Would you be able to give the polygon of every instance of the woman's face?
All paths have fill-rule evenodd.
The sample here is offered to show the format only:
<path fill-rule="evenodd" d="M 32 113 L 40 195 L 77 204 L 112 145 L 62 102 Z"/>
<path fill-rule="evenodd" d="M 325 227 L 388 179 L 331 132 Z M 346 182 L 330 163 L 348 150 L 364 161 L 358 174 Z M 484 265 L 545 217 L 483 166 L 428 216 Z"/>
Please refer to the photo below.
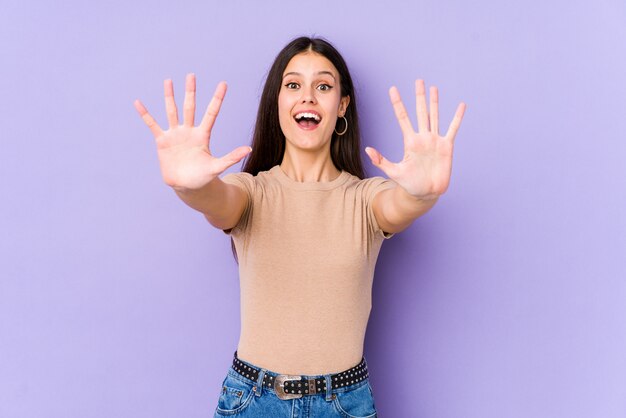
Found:
<path fill-rule="evenodd" d="M 297 148 L 309 150 L 318 150 L 326 147 L 330 148 L 330 141 L 339 116 L 343 116 L 350 100 L 349 96 L 342 98 L 340 94 L 340 82 L 338 72 L 332 63 L 322 55 L 311 52 L 304 52 L 294 56 L 285 69 L 278 100 L 280 126 L 287 142 L 286 147 L 293 146 Z M 299 113 L 305 112 L 318 114 L 319 121 L 313 122 L 297 121 L 296 117 Z M 343 121 L 339 125 L 343 131 Z"/>

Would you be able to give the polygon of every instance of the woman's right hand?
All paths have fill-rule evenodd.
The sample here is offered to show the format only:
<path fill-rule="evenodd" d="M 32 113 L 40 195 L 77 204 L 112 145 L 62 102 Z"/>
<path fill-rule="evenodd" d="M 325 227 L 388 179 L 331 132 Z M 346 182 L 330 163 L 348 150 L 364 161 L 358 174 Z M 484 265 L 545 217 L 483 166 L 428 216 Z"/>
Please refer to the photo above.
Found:
<path fill-rule="evenodd" d="M 237 163 L 251 151 L 250 146 L 240 146 L 224 156 L 218 158 L 212 155 L 209 148 L 211 130 L 218 114 L 226 91 L 226 82 L 220 82 L 201 122 L 198 126 L 194 126 L 196 81 L 194 74 L 188 74 L 186 80 L 186 87 L 183 110 L 184 121 L 180 126 L 178 120 L 178 114 L 174 97 L 172 79 L 164 80 L 164 87 L 166 111 L 170 129 L 163 131 L 139 100 L 135 100 L 134 105 L 138 112 L 152 132 L 155 138 L 162 175 L 165 183 L 177 190 L 201 189 L 229 167 Z"/>

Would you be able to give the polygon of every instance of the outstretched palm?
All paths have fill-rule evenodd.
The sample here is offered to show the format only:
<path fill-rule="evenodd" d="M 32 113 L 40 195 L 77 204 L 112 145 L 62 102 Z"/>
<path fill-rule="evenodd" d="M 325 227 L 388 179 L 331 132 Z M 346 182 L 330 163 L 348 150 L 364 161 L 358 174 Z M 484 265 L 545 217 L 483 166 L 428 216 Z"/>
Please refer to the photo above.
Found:
<path fill-rule="evenodd" d="M 430 114 L 429 116 L 426 100 L 424 81 L 418 78 L 415 85 L 416 89 L 417 115 L 419 132 L 415 132 L 406 110 L 396 87 L 390 88 L 389 93 L 392 104 L 403 134 L 404 148 L 404 156 L 401 162 L 395 163 L 389 161 L 373 148 L 367 146 L 366 151 L 371 159 L 373 164 L 386 173 L 388 177 L 400 185 L 410 194 L 421 199 L 433 199 L 444 193 L 447 189 L 450 181 L 454 140 L 462 119 L 466 107 L 464 103 L 459 104 L 452 122 L 445 136 L 439 135 L 438 118 L 438 91 L 434 85 L 430 90 Z"/>
<path fill-rule="evenodd" d="M 184 121 L 180 126 L 178 120 L 178 114 L 174 98 L 173 85 L 171 80 L 165 80 L 164 87 L 166 110 L 169 126 L 169 130 L 163 131 L 139 100 L 134 101 L 135 107 L 155 137 L 162 175 L 165 182 L 176 189 L 197 189 L 207 184 L 229 167 L 239 161 L 250 152 L 250 147 L 242 146 L 219 158 L 212 155 L 209 148 L 210 134 L 226 92 L 226 83 L 222 82 L 218 84 L 213 97 L 201 122 L 198 126 L 194 126 L 196 81 L 194 74 L 188 74 L 186 81 L 186 87 L 183 111 Z"/>

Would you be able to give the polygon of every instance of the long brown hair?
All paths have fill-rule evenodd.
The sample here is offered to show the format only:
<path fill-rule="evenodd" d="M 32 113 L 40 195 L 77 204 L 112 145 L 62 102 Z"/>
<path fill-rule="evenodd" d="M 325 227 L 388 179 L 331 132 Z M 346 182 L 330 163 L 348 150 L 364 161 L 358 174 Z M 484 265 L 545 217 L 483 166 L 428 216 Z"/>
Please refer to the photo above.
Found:
<path fill-rule="evenodd" d="M 334 65 L 339 74 L 341 97 L 350 96 L 350 103 L 347 108 L 344 116 L 347 121 L 347 132 L 340 137 L 333 131 L 330 144 L 332 161 L 337 169 L 346 171 L 361 179 L 365 177 L 360 151 L 360 133 L 356 99 L 353 83 L 346 63 L 335 47 L 322 37 L 311 37 L 301 36 L 290 41 L 277 55 L 268 73 L 260 101 L 257 116 L 251 147 L 252 151 L 245 157 L 242 170 L 255 176 L 261 171 L 266 171 L 281 163 L 284 155 L 286 140 L 279 123 L 278 98 L 282 83 L 283 73 L 291 59 L 296 55 L 303 52 L 310 51 L 323 55 Z M 345 129 L 343 117 L 338 122 L 337 131 L 341 132 Z M 238 261 L 235 245 L 231 236 L 231 245 L 234 257 Z"/>

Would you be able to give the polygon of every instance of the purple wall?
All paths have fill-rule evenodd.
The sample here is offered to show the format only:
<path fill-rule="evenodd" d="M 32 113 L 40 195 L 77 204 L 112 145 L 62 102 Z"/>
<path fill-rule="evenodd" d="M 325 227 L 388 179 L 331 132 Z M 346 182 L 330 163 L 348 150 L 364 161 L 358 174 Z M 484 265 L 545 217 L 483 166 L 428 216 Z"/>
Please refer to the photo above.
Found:
<path fill-rule="evenodd" d="M 375 280 L 373 306 L 365 347 L 381 417 L 478 418 L 626 417 L 626 81 L 626 7 L 623 1 L 490 2 L 478 1 L 381 2 L 368 7 L 361 1 L 272 2 L 210 1 L 3 2 L 0 18 L 1 79 L 0 218 L 0 417 L 210 417 L 239 335 L 239 288 L 229 238 L 184 204 L 162 181 L 153 138 L 131 105 L 139 97 L 164 127 L 163 79 L 172 77 L 180 107 L 185 73 L 195 72 L 198 79 L 198 121 L 218 81 L 227 80 L 229 89 L 213 134 L 212 151 L 219 155 L 249 142 L 264 76 L 277 52 L 294 36 L 316 34 L 329 38 L 345 56 L 357 84 L 365 145 L 372 144 L 394 162 L 402 158 L 402 138 L 386 90 L 396 84 L 410 112 L 414 110 L 413 80 L 420 78 L 439 87 L 441 127 L 447 127 L 460 100 L 468 106 L 456 143 L 451 186 L 432 211 L 382 246 Z M 369 175 L 382 175 L 366 158 Z"/>

